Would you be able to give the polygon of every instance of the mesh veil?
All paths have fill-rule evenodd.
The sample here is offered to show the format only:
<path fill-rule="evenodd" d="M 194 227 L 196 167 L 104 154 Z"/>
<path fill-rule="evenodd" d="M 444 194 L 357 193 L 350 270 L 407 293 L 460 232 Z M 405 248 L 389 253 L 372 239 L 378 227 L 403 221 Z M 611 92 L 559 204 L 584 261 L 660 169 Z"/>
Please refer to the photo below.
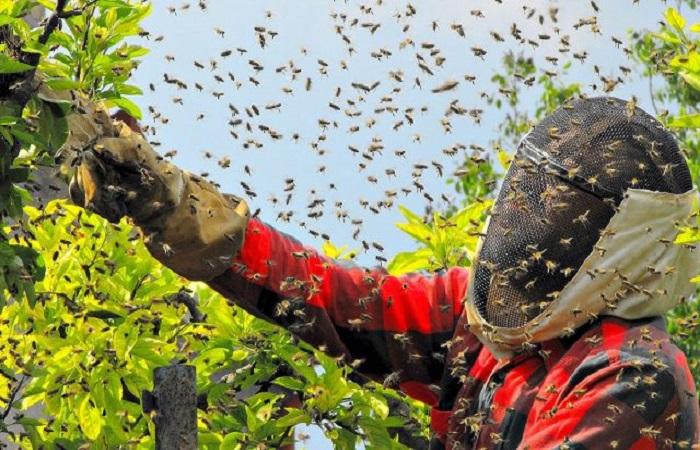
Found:
<path fill-rule="evenodd" d="M 594 247 L 601 233 L 606 226 L 627 189 L 632 188 L 675 193 L 686 192 L 692 188 L 689 170 L 674 138 L 658 121 L 629 102 L 607 97 L 572 100 L 541 121 L 520 143 L 492 211 L 489 226 L 474 269 L 473 301 L 484 319 L 492 325 L 512 328 L 524 325 L 535 317 L 557 296 L 592 251 L 605 251 Z"/>

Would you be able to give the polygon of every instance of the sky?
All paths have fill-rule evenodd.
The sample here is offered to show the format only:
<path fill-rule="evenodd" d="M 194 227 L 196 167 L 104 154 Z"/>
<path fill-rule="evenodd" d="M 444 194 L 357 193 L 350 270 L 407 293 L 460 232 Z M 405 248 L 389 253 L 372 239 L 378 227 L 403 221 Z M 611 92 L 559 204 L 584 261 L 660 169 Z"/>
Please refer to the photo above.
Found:
<path fill-rule="evenodd" d="M 434 200 L 432 207 L 438 210 L 445 206 L 440 195 L 460 199 L 446 180 L 472 152 L 467 150 L 449 158 L 442 151 L 459 143 L 490 149 L 505 112 L 488 105 L 482 94 L 503 98 L 490 78 L 499 71 L 505 51 L 521 52 L 534 58 L 539 71 L 555 71 L 554 83 L 580 82 L 586 95 L 602 95 L 594 66 L 605 76 L 621 76 L 625 81 L 609 95 L 627 99 L 635 95 L 641 108 L 653 113 L 648 82 L 624 53 L 629 28 L 656 30 L 666 8 L 677 3 L 653 0 L 597 0 L 598 13 L 589 1 L 433 0 L 412 2 L 416 14 L 409 13 L 406 1 L 238 0 L 206 0 L 206 11 L 199 8 L 195 0 L 189 2 L 154 0 L 154 10 L 143 26 L 151 32 L 150 49 L 132 80 L 145 94 L 134 99 L 144 112 L 144 121 L 157 133 L 149 136 L 162 153 L 177 149 L 176 164 L 195 173 L 205 173 L 225 191 L 246 197 L 261 219 L 318 249 L 326 233 L 334 244 L 361 250 L 361 240 L 378 243 L 385 249 L 360 252 L 356 260 L 360 265 L 377 265 L 377 256 L 389 259 L 396 252 L 414 249 L 415 244 L 393 226 L 401 220 L 397 205 L 422 213 L 431 202 L 412 185 L 416 165 L 427 165 L 419 181 Z M 445 110 L 454 99 L 467 109 L 482 109 L 480 124 L 467 117 L 451 117 L 451 132 L 446 133 L 441 122 Z M 523 86 L 520 109 L 531 112 L 542 90 Z M 306 449 L 332 448 L 317 429 L 310 428 Z M 539 46 L 518 44 L 509 34 L 512 23 Z M 368 207 L 387 199 L 386 190 L 398 191 L 392 206 L 373 213 Z M 566 74 L 561 71 L 562 63 L 583 50 L 588 53 L 585 62 L 575 61 Z M 581 19 L 596 15 L 600 33 L 593 33 L 590 26 L 572 27 Z M 430 91 L 446 81 L 460 81 L 455 90 L 437 94 Z M 571 52 L 559 53 L 559 39 L 568 34 Z M 445 60 L 439 67 L 430 53 L 436 48 Z M 166 76 L 188 85 L 186 89 L 164 82 Z M 379 85 L 366 94 L 352 85 L 371 86 L 378 81 Z M 432 77 L 418 67 L 419 57 L 431 68 Z M 690 23 L 700 21 L 700 15 L 683 10 Z M 557 24 L 551 21 L 549 7 L 559 8 Z M 434 169 L 433 160 L 444 166 L 444 177 Z M 412 107 L 412 126 L 402 114 Z M 292 196 L 286 205 L 286 189 L 293 184 Z M 559 57 L 558 66 L 546 61 L 547 56 Z M 490 35 L 493 30 L 505 39 L 499 43 Z M 482 57 L 474 54 L 473 46 L 487 51 Z M 611 41 L 613 36 L 625 42 L 620 48 Z M 274 140 L 264 127 L 283 136 Z M 245 146 L 249 138 L 263 146 Z M 352 235 L 361 220 L 358 241 Z M 323 212 L 319 218 L 308 217 L 309 212 Z M 371 145 L 379 151 L 363 156 Z M 260 45 L 259 35 L 265 35 L 265 48 Z M 413 189 L 407 196 L 400 192 L 405 187 Z M 633 69 L 625 76 L 619 66 Z M 293 212 L 288 222 L 279 219 Z M 477 77 L 471 84 L 464 75 Z M 395 112 L 376 112 L 387 107 Z M 455 30 L 462 26 L 464 38 Z M 527 20 L 531 7 L 536 12 Z M 313 202 L 322 207 L 307 208 Z M 230 121 L 242 123 L 231 128 Z"/>

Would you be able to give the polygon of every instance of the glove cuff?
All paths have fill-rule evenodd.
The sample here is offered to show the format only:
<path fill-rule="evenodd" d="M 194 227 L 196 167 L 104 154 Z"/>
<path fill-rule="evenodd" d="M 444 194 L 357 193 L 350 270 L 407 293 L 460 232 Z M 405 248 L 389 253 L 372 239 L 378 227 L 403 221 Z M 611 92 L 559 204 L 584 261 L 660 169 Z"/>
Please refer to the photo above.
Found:
<path fill-rule="evenodd" d="M 235 196 L 220 193 L 212 184 L 184 171 L 181 174 L 183 183 L 181 200 L 175 207 L 137 223 L 143 231 L 148 249 L 157 259 L 177 273 L 191 280 L 206 281 L 221 274 L 231 267 L 232 260 L 241 248 L 249 218 L 249 208 L 244 200 Z"/>

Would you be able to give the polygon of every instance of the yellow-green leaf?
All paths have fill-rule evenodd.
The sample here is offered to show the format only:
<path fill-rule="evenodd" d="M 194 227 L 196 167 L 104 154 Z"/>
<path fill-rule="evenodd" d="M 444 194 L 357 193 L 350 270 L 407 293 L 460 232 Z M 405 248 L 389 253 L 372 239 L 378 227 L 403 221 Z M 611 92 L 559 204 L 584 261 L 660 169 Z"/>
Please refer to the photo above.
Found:
<path fill-rule="evenodd" d="M 396 254 L 387 265 L 388 272 L 393 275 L 397 275 L 429 269 L 431 266 L 431 257 L 433 256 L 433 252 L 428 248 L 424 248 L 411 252 L 401 252 Z"/>
<path fill-rule="evenodd" d="M 683 128 L 700 128 L 700 113 L 695 113 L 697 114 L 692 114 L 676 117 L 672 119 L 668 122 L 668 127 Z"/>
<path fill-rule="evenodd" d="M 685 20 L 675 8 L 670 7 L 666 10 L 665 17 L 667 23 L 680 32 L 684 28 L 685 24 Z"/>
<path fill-rule="evenodd" d="M 691 73 L 683 71 L 684 72 L 680 72 L 680 76 L 692 87 L 696 90 L 700 92 L 700 75 L 695 73 Z"/>
<path fill-rule="evenodd" d="M 100 435 L 102 427 L 101 414 L 90 402 L 90 397 L 86 395 L 81 402 L 79 406 L 78 413 L 79 424 L 81 429 L 87 438 L 94 441 Z"/>
<path fill-rule="evenodd" d="M 370 404 L 375 412 L 381 419 L 385 419 L 388 417 L 389 411 L 388 405 L 385 399 L 371 393 L 366 393 L 369 397 Z"/>
<path fill-rule="evenodd" d="M 329 241 L 324 241 L 322 245 L 322 250 L 324 254 L 330 258 L 334 259 L 338 257 L 346 247 L 344 246 L 340 248 L 337 247 Z"/>
<path fill-rule="evenodd" d="M 142 114 L 140 108 L 132 101 L 124 97 L 113 99 L 108 100 L 115 106 L 120 108 L 124 110 L 128 114 L 132 117 L 136 119 L 142 119 Z"/>
<path fill-rule="evenodd" d="M 241 349 L 237 349 L 232 352 L 231 356 L 231 360 L 234 361 L 242 361 L 246 359 L 249 355 L 248 351 Z"/>
<path fill-rule="evenodd" d="M 292 390 L 303 390 L 305 386 L 304 382 L 296 378 L 288 376 L 282 376 L 275 379 L 273 383 Z"/>
<path fill-rule="evenodd" d="M 287 408 L 287 413 L 279 419 L 275 421 L 275 426 L 282 428 L 286 428 L 297 425 L 303 423 L 307 424 L 311 422 L 311 418 L 308 413 L 300 409 L 292 408 Z"/>
<path fill-rule="evenodd" d="M 26 64 L 11 58 L 3 53 L 0 53 L 0 74 L 6 74 L 24 72 L 28 70 L 33 69 L 33 66 Z"/>
<path fill-rule="evenodd" d="M 497 153 L 497 157 L 500 164 L 503 169 L 506 170 L 508 169 L 512 161 L 512 155 L 502 149 L 499 149 Z"/>

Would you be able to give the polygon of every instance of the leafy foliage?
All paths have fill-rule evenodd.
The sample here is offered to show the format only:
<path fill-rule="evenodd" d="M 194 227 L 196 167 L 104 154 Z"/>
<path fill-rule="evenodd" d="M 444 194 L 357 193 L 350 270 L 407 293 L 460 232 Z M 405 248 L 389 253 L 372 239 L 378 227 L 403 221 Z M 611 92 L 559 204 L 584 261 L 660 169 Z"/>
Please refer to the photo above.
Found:
<path fill-rule="evenodd" d="M 692 176 L 697 187 L 700 173 L 700 54 L 697 49 L 700 44 L 700 23 L 689 24 L 679 11 L 673 8 L 667 8 L 664 19 L 665 24 L 655 31 L 642 34 L 632 34 L 635 40 L 634 55 L 644 68 L 644 74 L 652 80 L 656 77 L 661 77 L 662 85 L 652 89 L 651 94 L 656 102 L 662 105 L 670 104 L 677 113 L 671 114 L 668 110 L 658 111 L 659 118 L 676 131 L 681 147 L 687 156 Z M 700 302 L 694 301 L 679 305 L 667 315 L 668 327 L 676 343 L 686 354 L 696 382 L 700 385 Z M 700 243 L 700 234 L 697 227 L 686 229 L 677 237 L 676 244 Z M 696 5 L 692 2 L 687 5 L 694 9 Z M 695 281 L 700 281 L 700 277 L 696 277 Z"/>
<path fill-rule="evenodd" d="M 49 86 L 56 90 L 75 89 L 88 93 L 95 101 L 103 101 L 106 107 L 118 106 L 136 117 L 141 116 L 137 106 L 123 95 L 140 94 L 139 89 L 126 83 L 137 64 L 137 58 L 146 54 L 147 50 L 141 46 L 125 43 L 126 38 L 142 33 L 138 22 L 150 12 L 150 4 L 122 0 L 70 1 L 70 9 L 57 11 L 57 3 L 52 1 L 2 0 L 0 4 L 0 27 L 15 38 L 15 48 L 6 41 L 0 48 L 0 75 L 7 86 L 23 86 L 20 80 L 29 85 L 36 69 Z M 22 206 L 31 202 L 31 196 L 23 185 L 31 179 L 32 170 L 39 166 L 52 166 L 55 154 L 67 137 L 67 103 L 46 98 L 35 92 L 6 92 L 0 98 L 0 224 L 11 222 L 20 224 L 23 219 Z M 37 261 L 37 255 L 31 249 L 14 246 L 5 232 L 0 232 L 0 265 L 5 269 L 0 272 L 0 306 L 7 302 L 6 294 L 33 296 L 33 280 L 43 277 L 43 269 Z M 23 18 L 38 4 L 62 19 L 68 30 L 54 29 L 46 36 L 42 27 L 32 29 Z M 38 68 L 24 61 L 34 62 L 38 56 Z M 26 101 L 17 98 L 28 96 Z"/>
<path fill-rule="evenodd" d="M 150 416 L 142 411 L 139 400 L 142 390 L 152 390 L 152 369 L 176 361 L 187 362 L 197 368 L 197 389 L 207 406 L 198 414 L 202 449 L 275 448 L 293 439 L 289 428 L 298 424 L 319 424 L 337 448 L 354 449 L 358 442 L 365 442 L 367 448 L 405 448 L 391 438 L 386 428 L 404 426 L 404 418 L 389 416 L 388 399 L 398 399 L 400 395 L 375 384 L 363 387 L 347 379 L 349 368 L 295 340 L 289 333 L 247 314 L 202 284 L 187 282 L 154 260 L 126 221 L 115 226 L 74 206 L 54 201 L 42 211 L 31 208 L 17 245 L 29 246 L 45 257 L 46 275 L 36 286 L 37 303 L 18 298 L 0 313 L 0 347 L 3 353 L 0 382 L 2 406 L 9 409 L 10 395 L 21 384 L 25 389 L 18 405 L 20 414 L 39 402 L 44 408 L 41 418 L 17 417 L 4 425 L 10 440 L 26 448 L 77 448 L 89 442 L 92 448 L 152 448 L 154 426 Z M 176 300 L 183 291 L 198 298 L 203 322 L 188 321 L 188 308 Z M 300 398 L 300 407 L 284 406 L 290 390 Z M 427 416 L 417 407 L 419 428 L 425 430 Z M 286 388 L 260 389 L 264 385 Z"/>
<path fill-rule="evenodd" d="M 395 225 L 422 245 L 417 250 L 397 253 L 388 264 L 388 271 L 395 275 L 416 271 L 427 270 L 431 272 L 456 266 L 469 266 L 478 241 L 479 233 L 485 215 L 492 202 L 487 199 L 474 203 L 446 217 L 438 213 L 433 213 L 432 220 L 428 223 L 405 207 L 400 207 L 401 212 L 408 222 Z"/>
<path fill-rule="evenodd" d="M 47 47 L 58 46 L 59 49 L 48 54 L 45 47 L 35 48 L 44 55 L 39 65 L 39 70 L 48 77 L 46 82 L 49 87 L 59 90 L 72 89 L 87 93 L 93 100 L 105 100 L 106 107 L 119 107 L 135 118 L 141 118 L 141 113 L 137 105 L 125 96 L 142 94 L 141 88 L 128 84 L 132 71 L 138 66 L 138 59 L 148 53 L 148 48 L 128 42 L 129 37 L 145 33 L 139 26 L 140 21 L 150 13 L 152 4 L 119 0 L 103 1 L 93 2 L 80 2 L 74 7 L 85 11 L 66 20 L 67 30 L 54 30 L 46 44 Z M 55 5 L 49 1 L 40 1 L 47 9 Z"/>

